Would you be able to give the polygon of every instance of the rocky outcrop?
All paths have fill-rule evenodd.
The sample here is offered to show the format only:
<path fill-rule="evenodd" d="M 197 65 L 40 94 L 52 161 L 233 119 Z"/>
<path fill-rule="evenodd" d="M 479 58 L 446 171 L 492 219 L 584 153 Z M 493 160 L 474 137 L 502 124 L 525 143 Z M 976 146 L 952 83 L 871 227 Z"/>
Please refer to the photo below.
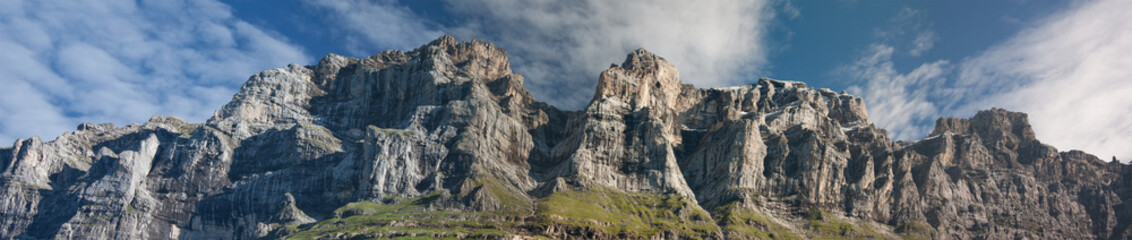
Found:
<path fill-rule="evenodd" d="M 1126 178 L 1127 166 L 1117 163 L 1106 163 L 1093 156 L 1077 151 L 1059 153 L 1053 147 L 1039 143 L 1024 114 L 997 109 L 978 112 L 972 119 L 940 119 L 933 134 L 926 139 L 909 145 L 894 154 L 909 164 L 903 174 L 912 176 L 906 188 L 908 210 L 895 212 L 894 220 L 898 222 L 924 221 L 943 235 L 953 238 L 972 238 L 976 237 L 1003 238 L 1126 238 L 1116 218 L 1123 213 L 1116 210 L 1123 208 L 1122 195 L 1126 191 L 1119 182 Z"/>
<path fill-rule="evenodd" d="M 891 141 L 884 130 L 871 125 L 861 98 L 789 81 L 758 79 L 747 85 L 724 88 L 699 88 L 680 82 L 678 70 L 663 58 L 642 49 L 631 52 L 624 62 L 601 73 L 593 99 L 583 110 L 563 111 L 535 100 L 523 86 L 524 77 L 511 71 L 505 50 L 484 42 L 458 42 L 447 35 L 410 52 L 387 51 L 361 59 L 328 54 L 315 66 L 291 65 L 253 75 L 232 100 L 205 123 L 189 123 L 174 117 L 157 116 L 145 123 L 124 126 L 84 124 L 54 140 L 20 139 L 10 148 L 0 148 L 0 238 L 159 239 L 206 239 L 403 237 L 512 238 L 516 237 L 670 239 L 880 238 L 989 239 L 1120 239 L 1132 237 L 1132 206 L 1125 203 L 1132 195 L 1132 168 L 1078 151 L 1061 152 L 1040 142 L 1024 114 L 991 108 L 969 119 L 941 118 L 931 136 L 915 142 Z"/>
<path fill-rule="evenodd" d="M 640 48 L 630 54 L 621 66 L 611 68 L 601 74 L 596 92 L 592 101 L 570 124 L 572 129 L 565 138 L 553 151 L 556 158 L 564 159 L 553 172 L 560 177 L 584 178 L 590 182 L 601 182 L 613 188 L 631 192 L 661 192 L 672 191 L 693 200 L 694 195 L 687 185 L 677 163 L 674 148 L 680 145 L 682 140 L 677 115 L 680 106 L 678 98 L 684 89 L 692 86 L 682 84 L 678 78 L 678 71 L 665 60 Z"/>

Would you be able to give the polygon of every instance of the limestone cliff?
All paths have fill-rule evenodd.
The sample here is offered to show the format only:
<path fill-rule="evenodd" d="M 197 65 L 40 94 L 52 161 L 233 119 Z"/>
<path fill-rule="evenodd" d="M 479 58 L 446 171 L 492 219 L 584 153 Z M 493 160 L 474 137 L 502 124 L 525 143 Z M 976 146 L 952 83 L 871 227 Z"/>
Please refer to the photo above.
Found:
<path fill-rule="evenodd" d="M 387 51 L 361 59 L 328 54 L 315 66 L 292 65 L 255 74 L 207 123 L 189 123 L 174 117 L 156 116 L 142 125 L 83 124 L 54 140 L 20 139 L 10 148 L 0 148 L 0 238 L 63 239 L 268 239 L 442 237 L 472 238 L 785 239 L 811 238 L 926 239 L 1122 239 L 1132 237 L 1132 191 L 1132 168 L 1078 151 L 1061 152 L 1040 142 L 1024 114 L 991 108 L 968 119 L 941 118 L 930 137 L 912 142 L 889 140 L 886 132 L 870 123 L 861 98 L 788 81 L 758 79 L 745 86 L 702 89 L 680 82 L 678 70 L 663 58 L 641 49 L 631 52 L 624 62 L 601 73 L 593 99 L 583 110 L 565 111 L 535 100 L 523 86 L 524 77 L 511 71 L 505 50 L 484 42 L 457 42 L 447 35 L 409 52 Z"/>

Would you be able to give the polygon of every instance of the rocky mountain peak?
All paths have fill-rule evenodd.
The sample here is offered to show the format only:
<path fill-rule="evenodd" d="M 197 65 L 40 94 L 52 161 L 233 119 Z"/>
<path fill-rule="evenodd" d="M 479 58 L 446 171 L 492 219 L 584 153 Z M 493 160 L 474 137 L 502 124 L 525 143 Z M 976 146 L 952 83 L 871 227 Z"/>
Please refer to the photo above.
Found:
<path fill-rule="evenodd" d="M 978 136 L 981 141 L 986 144 L 1001 143 L 1011 146 L 1038 141 L 1030 125 L 1026 113 L 1012 112 L 1003 109 L 995 108 L 987 110 L 978 111 L 971 119 L 943 118 L 938 119 L 936 126 L 931 135 L 934 136 L 943 134 L 947 132 L 962 135 Z"/>
<path fill-rule="evenodd" d="M 677 69 L 664 59 L 640 48 L 629 54 L 622 66 L 612 66 L 600 74 L 593 100 L 573 121 L 579 131 L 570 131 L 552 153 L 565 160 L 552 171 L 554 175 L 570 178 L 589 187 L 604 187 L 639 192 L 658 193 L 673 192 L 685 199 L 695 201 L 694 196 L 679 170 L 674 149 L 682 140 L 678 119 L 678 99 L 685 89 L 692 86 L 680 83 Z"/>
<path fill-rule="evenodd" d="M 677 109 L 677 99 L 683 92 L 685 88 L 692 88 L 680 82 L 679 71 L 665 59 L 642 48 L 633 51 L 627 55 L 626 60 L 619 66 L 614 66 L 602 72 L 599 78 L 593 101 L 600 101 L 607 98 L 628 104 L 631 108 L 636 109 L 648 107 L 672 110 Z"/>
<path fill-rule="evenodd" d="M 652 53 L 643 48 L 639 48 L 632 51 L 627 55 L 625 60 L 621 63 L 620 67 L 629 70 L 657 70 L 664 64 L 668 64 L 667 60 Z"/>
<path fill-rule="evenodd" d="M 1010 135 L 1017 138 L 1024 139 L 1037 139 L 1029 123 L 1027 114 L 1019 112 L 1011 112 L 1004 109 L 996 108 L 991 109 L 979 111 L 971 120 L 971 124 L 974 131 L 981 133 L 980 135 L 985 137 Z"/>
<path fill-rule="evenodd" d="M 448 34 L 442 36 L 429 42 L 424 46 L 438 47 L 436 48 L 446 49 L 459 44 L 454 37 Z"/>
<path fill-rule="evenodd" d="M 1014 137 L 1025 139 L 1034 139 L 1035 135 L 1028 121 L 1028 117 L 1025 113 L 1013 112 L 998 108 L 978 111 L 971 119 L 965 119 L 945 117 L 938 119 L 936 126 L 931 135 L 938 135 L 944 132 L 951 132 L 957 134 L 978 134 L 982 136 L 988 136 L 1010 135 Z"/>

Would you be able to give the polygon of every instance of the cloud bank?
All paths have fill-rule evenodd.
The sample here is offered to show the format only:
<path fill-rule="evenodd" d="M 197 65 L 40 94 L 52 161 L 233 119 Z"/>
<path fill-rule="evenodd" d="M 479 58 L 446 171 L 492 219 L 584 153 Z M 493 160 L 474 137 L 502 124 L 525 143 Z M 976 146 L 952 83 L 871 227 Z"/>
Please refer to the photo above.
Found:
<path fill-rule="evenodd" d="M 187 1 L 38 1 L 4 0 L 0 9 L 0 49 L 6 50 L 0 57 L 0 99 L 0 141 L 10 142 L 19 137 L 41 136 L 50 137 L 73 129 L 79 122 L 109 122 L 120 124 L 144 121 L 154 114 L 181 116 L 191 121 L 203 121 L 231 98 L 231 94 L 252 73 L 294 62 L 310 61 L 299 48 L 272 34 L 235 18 L 227 5 L 211 0 Z"/>
<path fill-rule="evenodd" d="M 1128 9 L 1132 9 L 1132 1 L 1116 0 L 1101 0 L 1086 3 L 1048 18 L 1039 26 L 1029 29 L 975 57 L 964 61 L 960 68 L 956 87 L 963 89 L 979 89 L 983 91 L 953 93 L 955 97 L 972 101 L 955 107 L 958 112 L 971 112 L 975 109 L 996 106 L 1029 113 L 1034 128 L 1040 140 L 1060 148 L 1079 149 L 1105 157 L 1114 155 L 1125 161 L 1132 160 L 1132 54 L 1132 23 Z"/>
<path fill-rule="evenodd" d="M 903 140 L 910 140 L 922 138 L 932 130 L 935 119 L 941 117 L 937 104 L 938 84 L 943 81 L 950 62 L 942 60 L 924 64 L 907 73 L 900 73 L 895 69 L 892 57 L 896 51 L 894 47 L 881 44 L 873 44 L 867 51 L 868 55 L 847 66 L 835 71 L 835 73 L 864 82 L 864 84 L 850 87 L 847 92 L 861 96 L 865 99 L 870 119 L 889 131 L 891 137 Z"/>
<path fill-rule="evenodd" d="M 934 123 L 930 116 L 972 116 L 977 110 L 997 107 L 1029 113 L 1031 124 L 1042 141 L 1063 150 L 1080 149 L 1103 157 L 1115 155 L 1124 161 L 1132 160 L 1132 82 L 1132 26 L 1126 9 L 1132 9 L 1132 2 L 1119 0 L 1100 0 L 1080 3 L 1074 7 L 1050 16 L 1003 42 L 956 64 L 940 61 L 926 63 L 908 73 L 898 73 L 892 67 L 891 59 L 893 47 L 882 44 L 874 45 L 862 59 L 844 68 L 840 72 L 865 82 L 853 88 L 850 92 L 863 95 L 868 102 L 871 119 L 890 130 L 897 139 L 916 139 L 927 134 Z"/>
<path fill-rule="evenodd" d="M 577 109 L 589 101 L 599 73 L 613 63 L 620 63 L 631 50 L 643 47 L 669 60 L 681 71 L 682 81 L 702 87 L 733 85 L 745 82 L 745 73 L 758 72 L 766 62 L 767 50 L 763 40 L 767 23 L 774 16 L 769 2 L 736 0 L 712 1 L 657 0 L 643 1 L 593 0 L 575 1 L 470 0 L 466 1 L 448 1 L 451 10 L 467 18 L 466 24 L 449 28 L 458 37 L 484 39 L 497 43 L 509 51 L 516 70 L 527 77 L 526 85 L 541 100 L 566 108 Z"/>
<path fill-rule="evenodd" d="M 513 68 L 526 77 L 526 85 L 540 100 L 569 109 L 579 109 L 589 101 L 599 73 L 613 63 L 620 63 L 628 52 L 638 48 L 645 48 L 666 58 L 680 69 L 683 81 L 701 86 L 719 86 L 741 84 L 749 73 L 758 72 L 766 64 L 765 29 L 773 14 L 768 1 L 746 1 L 736 0 L 697 2 L 674 0 L 628 1 L 606 0 L 561 1 L 541 0 L 532 1 L 514 0 L 446 0 L 446 8 L 457 20 L 447 26 L 430 23 L 394 1 L 356 1 L 315 2 L 310 5 L 324 11 L 349 32 L 345 36 L 356 36 L 356 46 L 396 46 L 406 49 L 418 46 L 446 32 L 454 35 L 460 40 L 481 39 L 497 44 L 509 51 Z M 354 55 L 367 55 L 380 50 L 361 47 Z"/>
<path fill-rule="evenodd" d="M 924 13 L 908 8 L 904 8 L 889 20 L 891 27 L 886 29 L 874 29 L 874 35 L 877 41 L 864 50 L 861 57 L 853 63 L 838 68 L 833 71 L 835 76 L 844 76 L 859 84 L 848 87 L 847 92 L 864 97 L 869 113 L 870 119 L 883 128 L 887 129 L 893 138 L 903 140 L 913 140 L 922 138 L 932 130 L 935 120 L 940 117 L 943 111 L 939 106 L 941 89 L 952 69 L 950 61 L 941 60 L 925 63 L 906 73 L 900 73 L 896 68 L 893 58 L 898 54 L 905 54 L 915 57 L 931 50 L 936 39 L 935 33 L 926 25 Z M 907 50 L 897 51 L 906 46 Z"/>

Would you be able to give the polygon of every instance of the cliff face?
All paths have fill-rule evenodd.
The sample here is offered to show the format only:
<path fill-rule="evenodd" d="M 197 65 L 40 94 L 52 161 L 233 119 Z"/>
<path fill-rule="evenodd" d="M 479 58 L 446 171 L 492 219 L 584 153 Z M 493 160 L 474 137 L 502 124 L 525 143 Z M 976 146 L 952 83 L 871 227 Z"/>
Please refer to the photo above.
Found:
<path fill-rule="evenodd" d="M 700 89 L 681 82 L 676 67 L 643 49 L 630 53 L 625 62 L 602 72 L 592 102 L 580 111 L 563 111 L 535 100 L 522 85 L 524 77 L 511 72 L 505 51 L 482 41 L 458 43 L 447 35 L 411 52 L 387 51 L 362 59 L 328 55 L 315 66 L 292 65 L 254 74 L 233 99 L 205 123 L 188 123 L 174 117 L 156 116 L 146 123 L 124 126 L 84 124 L 52 141 L 22 139 L 0 153 L 0 238 L 165 239 L 212 239 L 397 237 L 406 236 L 493 238 L 525 237 L 578 238 L 695 238 L 764 239 L 768 238 L 1117 239 L 1132 237 L 1132 208 L 1129 204 L 1132 169 L 1079 151 L 1061 152 L 1038 141 L 1024 114 L 997 109 L 982 111 L 970 119 L 941 118 L 931 136 L 916 142 L 895 142 L 869 122 L 862 99 L 794 82 L 763 79 L 741 87 Z"/>

